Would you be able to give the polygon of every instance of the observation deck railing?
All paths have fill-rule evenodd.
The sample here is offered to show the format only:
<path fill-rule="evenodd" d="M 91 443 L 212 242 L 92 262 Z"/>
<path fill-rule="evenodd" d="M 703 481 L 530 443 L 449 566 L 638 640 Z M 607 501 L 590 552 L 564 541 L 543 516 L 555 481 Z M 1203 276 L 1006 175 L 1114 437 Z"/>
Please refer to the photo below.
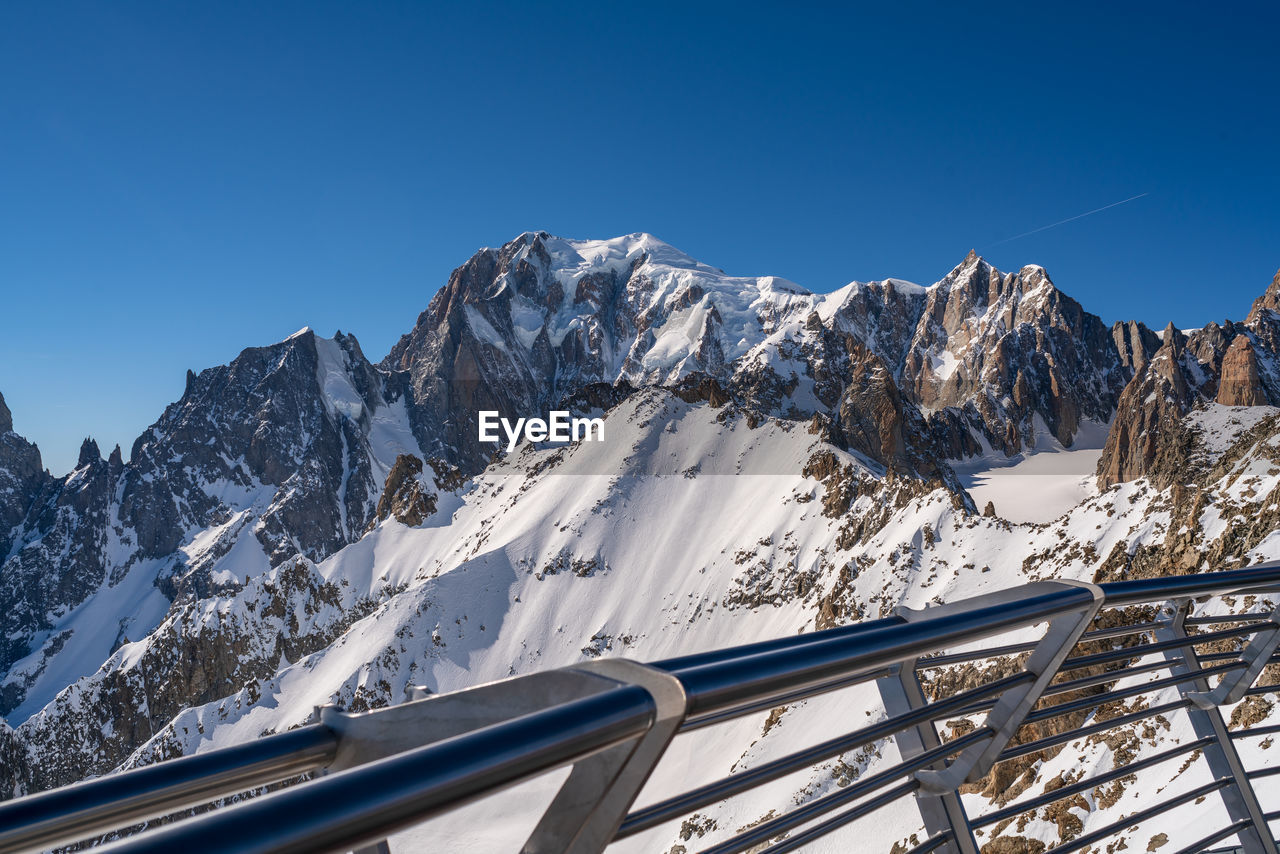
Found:
<path fill-rule="evenodd" d="M 317 722 L 237 747 L 216 750 L 0 803 L 0 853 L 44 850 L 131 831 L 102 849 L 114 852 L 385 852 L 389 835 L 555 769 L 572 768 L 521 850 L 525 852 L 594 852 L 811 766 L 892 737 L 900 759 L 775 815 L 703 850 L 705 854 L 793 851 L 900 798 L 915 799 L 925 832 L 911 854 L 933 851 L 979 854 L 975 832 L 1165 762 L 1207 762 L 1209 781 L 1054 845 L 1055 853 L 1084 850 L 1142 822 L 1208 797 L 1219 799 L 1229 819 L 1180 851 L 1203 851 L 1235 839 L 1243 852 L 1278 854 L 1269 822 L 1280 819 L 1280 802 L 1263 803 L 1253 781 L 1280 773 L 1280 766 L 1248 770 L 1236 750 L 1237 741 L 1280 734 L 1280 724 L 1230 731 L 1219 709 L 1280 686 L 1255 684 L 1280 647 L 1280 609 L 1195 617 L 1194 602 L 1209 597 L 1280 592 L 1280 562 L 1240 570 L 1103 584 L 1046 581 L 839 628 L 650 663 L 614 658 L 523 676 L 359 714 L 321 707 Z M 822 742 L 636 807 L 637 796 L 676 735 L 874 680 L 887 717 L 855 730 L 826 733 Z M 1097 775 L 970 816 L 958 789 L 983 778 L 998 764 L 1173 712 L 1189 716 L 1194 738 Z M 941 696 L 926 674 L 978 662 L 1003 663 L 1003 676 Z M 136 825 L 301 776 L 311 777 L 267 793 L 138 832 Z M 1098 708 L 1175 687 L 1177 699 L 1098 717 Z M 1035 641 L 973 647 L 974 643 L 1042 626 Z M 979 717 L 970 730 L 943 740 L 938 722 Z M 1148 681 L 1117 687 L 1122 679 L 1145 674 Z M 1045 726 L 1065 718 L 1080 725 Z"/>

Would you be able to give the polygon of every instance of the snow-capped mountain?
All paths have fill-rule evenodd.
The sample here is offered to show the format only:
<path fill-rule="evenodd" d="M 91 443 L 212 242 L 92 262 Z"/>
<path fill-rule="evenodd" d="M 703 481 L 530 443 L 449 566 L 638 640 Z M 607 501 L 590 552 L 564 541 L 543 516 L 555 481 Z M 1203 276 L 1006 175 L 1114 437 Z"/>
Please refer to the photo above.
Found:
<path fill-rule="evenodd" d="M 485 408 L 513 415 L 544 410 L 589 384 L 663 385 L 696 374 L 708 376 L 739 401 L 765 413 L 800 419 L 822 412 L 842 422 L 855 448 L 882 463 L 934 470 L 939 459 L 972 455 L 985 443 L 1011 455 L 1034 444 L 1037 418 L 1065 445 L 1070 445 L 1082 419 L 1107 422 L 1132 369 L 1101 321 L 1060 292 L 1038 266 L 1003 275 L 973 253 L 936 285 L 926 289 L 900 280 L 851 284 L 831 294 L 817 295 L 782 279 L 730 277 L 643 233 L 607 241 L 570 241 L 528 232 L 500 249 L 484 249 L 458 269 L 380 366 L 411 374 L 415 432 L 427 453 L 481 466 L 491 452 L 476 443 L 474 423 L 459 415 Z"/>
<path fill-rule="evenodd" d="M 1003 274 L 973 254 L 928 288 L 889 278 L 818 295 L 778 278 L 729 277 L 646 234 L 583 242 L 529 232 L 460 266 L 386 358 L 373 365 L 349 334 L 325 339 L 308 330 L 200 373 L 124 458 L 86 441 L 78 467 L 64 478 L 50 477 L 0 401 L 0 526 L 0 794 L 30 792 L 124 767 L 240 742 L 303 723 L 318 703 L 360 708 L 400 701 L 411 684 L 441 691 L 604 654 L 649 659 L 826 627 L 1048 577 L 1100 580 L 1225 567 L 1280 556 L 1274 456 L 1280 436 L 1277 383 L 1280 275 L 1243 323 L 1159 336 L 1135 322 L 1106 328 L 1034 266 Z M 1071 505 L 1044 505 L 1029 522 L 1001 518 L 999 502 L 982 513 L 963 487 L 977 470 L 1044 459 L 1073 461 Z M 498 451 L 476 437 L 479 409 L 520 417 L 559 407 L 603 418 L 608 442 Z M 718 730 L 713 773 L 774 755 L 833 713 L 816 704 L 786 708 Z M 704 844 L 790 800 L 812 797 L 884 759 L 878 751 L 848 757 L 708 814 L 695 827 Z M 1027 767 L 1039 789 L 1057 774 L 1109 761 L 1108 745 L 1091 741 Z M 1047 843 L 1079 830 L 1047 814 L 1002 835 Z M 1076 816 L 1082 828 L 1114 819 L 1137 789 Z M 637 850 L 669 850 L 688 829 L 668 828 Z M 1136 755 L 1179 735 L 1176 731 L 1133 738 Z M 1010 797 L 995 784 L 965 795 L 979 805 Z M 870 693 L 837 714 L 874 712 Z M 903 839 L 885 832 L 882 850 Z"/>
<path fill-rule="evenodd" d="M 319 560 L 359 538 L 370 521 L 389 470 L 400 453 L 421 453 L 411 433 L 404 397 L 405 377 L 374 370 L 351 335 L 325 339 L 305 330 L 274 346 L 244 350 L 231 364 L 188 375 L 185 394 L 139 437 L 126 464 L 118 448 L 104 461 L 95 442 L 86 439 L 76 469 L 60 480 L 26 474 L 39 467 L 38 452 L 10 432 L 5 433 L 6 473 L 30 483 L 24 513 L 10 530 L 0 585 L 0 713 L 22 720 L 77 678 L 92 673 L 116 648 L 153 630 L 176 600 L 234 589 L 296 554 Z"/>

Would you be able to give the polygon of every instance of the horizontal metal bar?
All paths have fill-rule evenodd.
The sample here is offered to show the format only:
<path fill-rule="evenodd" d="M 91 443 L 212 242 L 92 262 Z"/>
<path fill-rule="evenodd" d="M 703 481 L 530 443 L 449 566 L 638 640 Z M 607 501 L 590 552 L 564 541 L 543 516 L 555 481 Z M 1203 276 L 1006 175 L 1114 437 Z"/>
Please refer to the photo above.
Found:
<path fill-rule="evenodd" d="M 1250 779 L 1263 778 L 1280 774 L 1280 766 L 1273 766 L 1271 767 L 1248 771 L 1247 775 Z"/>
<path fill-rule="evenodd" d="M 1032 651 L 1036 645 L 1035 641 L 1028 643 L 1017 643 L 979 649 L 966 652 L 952 653 L 922 657 L 918 663 L 917 668 L 921 670 L 931 669 L 956 664 L 1026 653 Z"/>
<path fill-rule="evenodd" d="M 1124 625 L 1090 631 L 1081 636 L 1080 642 L 1108 639 L 1152 632 L 1161 627 L 1161 622 L 1150 622 L 1128 625 Z M 1108 607 L 1105 603 L 1104 608 Z"/>
<path fill-rule="evenodd" d="M 1119 607 L 1157 602 L 1164 600 L 1267 590 L 1280 589 L 1280 562 L 1270 562 L 1242 569 L 1218 572 L 1104 583 L 1099 586 L 1103 589 L 1106 607 Z"/>
<path fill-rule="evenodd" d="M 854 636 L 844 636 L 705 664 L 667 668 L 684 684 L 692 715 L 735 709 L 826 682 L 856 672 L 877 669 L 913 659 L 936 649 L 996 635 L 1011 629 L 1028 626 L 1093 605 L 1093 593 L 1086 588 L 1055 586 L 1047 591 L 981 607 L 958 608 L 937 617 L 910 624 L 881 625 Z"/>
<path fill-rule="evenodd" d="M 891 672 L 888 668 L 882 668 L 877 670 L 857 672 L 851 675 L 814 686 L 808 686 L 780 696 L 772 696 L 762 700 L 733 707 L 726 710 L 719 710 L 686 717 L 679 730 L 680 734 L 712 726 L 757 712 L 766 711 L 781 705 L 818 696 L 886 676 Z"/>
<path fill-rule="evenodd" d="M 1028 652 L 1035 648 L 1036 642 L 1010 644 L 965 652 L 923 657 L 919 663 L 919 669 L 925 669 Z M 1150 632 L 1159 627 L 1160 623 L 1145 623 L 1129 626 L 1122 626 L 1090 631 L 1083 634 L 1077 642 L 1077 645 L 1088 642 Z"/>
<path fill-rule="evenodd" d="M 1176 807 L 1231 785 L 1230 779 L 1223 778 L 1193 789 L 1188 792 L 1134 813 L 1120 820 L 1091 833 L 1081 836 L 1054 848 L 1054 852 L 1067 852 L 1081 850 L 1109 837 L 1118 831 L 1164 813 Z"/>
<path fill-rule="evenodd" d="M 1056 801 L 1126 776 L 1136 771 L 1162 763 L 1213 743 L 1213 738 L 1204 738 L 1194 742 L 1177 746 L 1171 749 L 1141 760 L 1129 763 L 1113 770 L 1054 790 L 996 811 L 971 819 L 971 823 L 977 828 L 1019 815 Z"/>
<path fill-rule="evenodd" d="M 1046 692 L 1044 696 L 1054 696 L 1092 686 L 1117 681 L 1128 677 L 1162 670 L 1183 663 L 1184 659 L 1178 657 L 1170 659 L 1165 659 L 1140 665 L 1132 665 L 1119 669 L 1074 679 L 1052 685 Z"/>
<path fill-rule="evenodd" d="M 915 846 L 902 854 L 927 854 L 938 849 L 949 842 L 954 836 L 949 830 L 948 832 L 940 833 Z"/>
<path fill-rule="evenodd" d="M 1256 695 L 1280 692 L 1280 684 L 1266 684 L 1268 685 L 1256 686 L 1246 691 L 1246 695 Z"/>
<path fill-rule="evenodd" d="M 640 686 L 626 685 L 487 727 L 200 816 L 104 847 L 105 852 L 137 854 L 221 854 L 231 847 L 239 854 L 306 854 L 349 851 L 386 838 L 391 833 L 471 801 L 645 734 L 655 717 L 654 698 Z"/>
<path fill-rule="evenodd" d="M 776 854 L 784 854 L 802 847 L 829 833 L 920 789 L 919 781 L 912 779 L 848 810 L 806 829 L 787 839 L 764 850 Z"/>
<path fill-rule="evenodd" d="M 1219 640 L 1246 635 L 1258 631 L 1258 626 L 1245 626 L 1208 633 L 1112 650 L 1106 652 L 1070 658 L 1064 661 L 1060 671 L 1064 672 L 1119 660 L 1133 659 L 1168 650 L 1195 646 Z"/>
<path fill-rule="evenodd" d="M 1080 678 L 1052 685 L 1044 692 L 1043 697 L 1055 696 L 1099 684 L 1114 682 L 1129 676 L 1166 669 L 1173 665 L 1182 663 L 1183 659 L 1175 658 L 1125 668 Z M 994 707 L 994 700 L 985 700 L 959 710 L 958 715 L 976 714 Z"/>
<path fill-rule="evenodd" d="M 1031 673 L 1020 673 L 964 692 L 946 700 L 906 713 L 748 769 L 638 810 L 627 816 L 614 839 L 622 839 L 647 830 L 711 804 L 718 802 L 812 765 L 818 762 L 890 736 L 903 729 L 924 722 L 936 720 L 980 696 L 1000 693 L 1016 685 L 1034 680 Z"/>
<path fill-rule="evenodd" d="M 162 816 L 324 767 L 334 759 L 339 739 L 327 726 L 311 725 L 237 746 L 168 761 L 29 796 L 0 804 L 0 852 L 7 854 L 32 848 L 56 848 L 134 823 Z"/>
<path fill-rule="evenodd" d="M 1149 682 L 1100 694 L 1087 696 L 1081 699 L 1037 709 L 1026 716 L 1025 724 L 1061 716 L 1070 713 L 1094 708 L 1105 703 L 1152 692 L 1220 673 L 1242 669 L 1246 666 L 1243 662 L 1232 662 L 1187 673 L 1176 674 Z"/>
<path fill-rule="evenodd" d="M 1214 616 L 1188 617 L 1184 619 L 1184 625 L 1207 625 L 1241 621 L 1268 621 L 1271 617 L 1271 613 L 1262 613 L 1252 612 L 1247 614 Z"/>
<path fill-rule="evenodd" d="M 1197 655 L 1198 660 L 1202 663 L 1230 658 L 1237 658 L 1241 655 L 1241 651 L 1232 651 L 1234 652 L 1211 653 L 1203 653 Z M 1268 660 L 1269 663 L 1280 663 L 1280 654 L 1274 654 Z"/>
<path fill-rule="evenodd" d="M 732 854 L 764 843 L 780 834 L 851 802 L 879 788 L 889 781 L 928 766 L 977 742 L 990 738 L 991 731 L 983 728 L 955 739 L 939 747 L 922 753 L 886 770 L 854 782 L 844 788 L 810 801 L 783 815 L 755 826 L 726 841 L 705 850 L 702 854 Z"/>
<path fill-rule="evenodd" d="M 774 639 L 667 659 L 654 663 L 655 668 L 672 672 L 710 665 L 745 657 L 786 649 L 802 647 L 809 643 L 819 643 L 838 638 L 854 637 L 887 627 L 904 624 L 906 620 L 898 615 L 881 619 L 851 624 L 820 631 Z"/>
<path fill-rule="evenodd" d="M 1168 712 L 1184 709 L 1192 705 L 1191 701 L 1186 698 L 1084 726 L 1070 731 L 1008 748 L 1001 753 L 998 761 L 1004 761 L 1073 741 L 1082 737 Z"/>
<path fill-rule="evenodd" d="M 1202 854 L 1208 846 L 1217 843 L 1250 826 L 1249 820 L 1242 819 L 1212 834 L 1201 839 L 1190 845 L 1178 850 L 1175 854 Z"/>
<path fill-rule="evenodd" d="M 1249 729 L 1234 731 L 1229 735 L 1233 740 L 1251 737 L 1268 735 L 1280 733 L 1280 725 L 1270 725 L 1263 727 L 1254 727 Z"/>

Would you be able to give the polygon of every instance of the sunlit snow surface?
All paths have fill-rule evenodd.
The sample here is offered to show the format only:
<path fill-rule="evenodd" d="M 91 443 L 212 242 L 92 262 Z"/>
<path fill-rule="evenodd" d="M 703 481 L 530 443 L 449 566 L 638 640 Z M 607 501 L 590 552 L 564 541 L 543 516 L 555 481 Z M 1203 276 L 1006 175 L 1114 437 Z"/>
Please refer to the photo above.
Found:
<path fill-rule="evenodd" d="M 984 455 L 954 464 L 954 470 L 980 510 L 991 501 L 998 516 L 1014 522 L 1047 523 L 1059 518 L 1081 502 L 1096 494 L 1096 470 L 1106 439 L 1107 426 L 1084 421 L 1071 448 L 1063 448 L 1037 416 L 1037 439 L 1034 451 L 1010 457 L 988 448 Z"/>
<path fill-rule="evenodd" d="M 917 609 L 1045 578 L 1092 579 L 1106 555 L 1164 541 L 1171 517 L 1159 494 L 1139 480 L 1099 493 L 1090 486 L 1105 426 L 1086 423 L 1072 448 L 1063 449 L 1038 422 L 1034 452 L 1010 460 L 990 451 L 957 467 L 980 508 L 991 499 L 1001 519 L 974 518 L 940 489 L 890 501 L 872 489 L 836 515 L 823 512 L 828 487 L 803 472 L 815 453 L 831 454 L 850 470 L 871 470 L 866 461 L 829 447 L 805 422 L 752 421 L 731 408 L 689 404 L 649 388 L 624 401 L 606 415 L 606 441 L 561 448 L 521 448 L 454 492 L 441 493 L 435 513 L 413 528 L 390 519 L 319 564 L 297 561 L 301 573 L 333 587 L 332 600 L 271 599 L 270 586 L 283 572 L 263 567 L 264 555 L 230 551 L 217 568 L 243 580 L 244 590 L 201 601 L 190 632 L 196 636 L 244 626 L 242 637 L 271 650 L 282 632 L 324 634 L 324 647 L 245 685 L 227 685 L 227 697 L 182 711 L 130 759 L 131 764 L 245 743 L 307 722 L 318 704 L 351 707 L 356 698 L 399 703 L 413 684 L 439 693 L 609 655 L 648 661 L 812 631 L 824 596 L 844 583 L 864 612 L 846 620 L 884 617 L 900 604 Z M 639 800 L 641 804 L 757 765 L 884 717 L 875 686 L 864 685 L 678 737 Z M 615 846 L 622 852 L 700 850 L 771 814 L 777 815 L 895 763 L 894 744 L 882 743 L 808 768 L 698 813 L 699 833 L 685 833 L 679 820 Z M 399 835 L 391 850 L 500 850 L 519 846 L 559 781 L 552 776 Z M 1175 762 L 1145 770 L 1113 803 L 1072 809 L 1088 833 L 1148 804 L 1206 782 L 1204 765 Z M 915 803 L 907 798 L 805 850 L 886 852 L 922 829 Z M 171 649 L 167 624 L 143 638 L 129 625 L 128 643 L 113 653 L 102 671 L 78 680 L 31 720 L 96 703 L 106 676 L 140 670 L 149 645 Z M 1219 799 L 1211 798 L 1128 832 L 1128 850 L 1142 851 L 1159 831 L 1169 833 L 1172 850 L 1226 823 Z M 1105 741 L 1081 738 L 1044 763 L 1022 797 L 1034 797 L 1060 773 L 1108 772 L 1116 757 Z M 1211 407 L 1188 421 L 1200 429 L 1204 455 L 1221 455 L 1264 416 L 1260 411 Z M 182 549 L 194 556 L 257 516 L 271 492 L 260 485 L 241 492 L 214 482 L 233 511 L 221 528 L 190 532 Z M 383 469 L 413 443 L 402 403 L 378 406 L 367 436 L 372 465 Z M 339 348 L 323 346 L 316 379 L 334 418 L 361 414 Z M 1272 489 L 1280 480 L 1265 461 L 1245 455 L 1215 489 L 1225 496 Z M 1174 714 L 1133 745 L 1128 762 L 1191 738 L 1185 715 Z M 1018 830 L 1025 837 L 1056 844 L 1059 825 L 1039 816 Z M 1234 523 L 1227 511 L 1208 504 L 1200 523 L 1211 533 Z M 841 536 L 844 525 L 884 510 L 887 515 L 863 536 Z M 1260 544 L 1249 560 L 1280 558 L 1280 537 Z M 1249 766 L 1262 768 L 1280 757 L 1249 747 Z M 979 793 L 964 796 L 971 816 L 992 808 Z M 1001 643 L 1037 638 L 1033 629 L 1001 636 Z M 135 623 L 143 633 L 161 617 L 147 611 Z M 1174 698 L 1167 690 L 1150 698 L 1152 706 Z M 251 551 L 253 536 L 242 536 L 236 548 Z M 353 623 L 344 615 L 370 602 Z"/>
<path fill-rule="evenodd" d="M 293 618 L 325 625 L 360 596 L 373 596 L 379 604 L 319 652 L 280 664 L 275 673 L 218 701 L 186 710 L 134 759 L 143 763 L 159 745 L 189 753 L 238 744 L 304 723 L 318 704 L 349 705 L 356 693 L 385 686 L 396 703 L 409 685 L 424 685 L 438 693 L 608 655 L 654 660 L 813 630 L 818 597 L 830 590 L 843 566 L 856 567 L 853 588 L 873 619 L 901 604 L 916 608 L 1022 584 L 1034 577 L 1091 579 L 1106 554 L 1164 540 L 1170 518 L 1153 489 L 1137 481 L 1092 496 L 1045 526 L 977 518 L 958 510 L 944 489 L 926 493 L 897 507 L 864 542 L 837 544 L 843 522 L 874 511 L 879 496 L 863 495 L 838 519 L 823 514 L 824 485 L 800 473 L 814 452 L 831 450 L 802 424 L 748 423 L 711 407 L 686 404 L 656 390 L 635 395 L 608 413 L 606 443 L 557 449 L 522 448 L 456 493 L 442 495 L 437 513 L 413 529 L 391 519 L 311 570 L 337 584 L 343 601 L 313 609 L 292 601 Z M 740 771 L 884 717 L 875 686 L 865 685 L 759 714 L 678 737 L 641 796 L 640 804 Z M 750 824 L 841 788 L 841 781 L 882 770 L 896 761 L 896 747 L 885 742 L 790 775 L 697 814 L 704 831 L 683 839 L 680 819 L 615 846 L 621 852 L 700 850 Z M 518 847 L 560 780 L 541 779 L 395 837 L 391 850 L 501 850 Z M 1206 782 L 1204 763 L 1170 762 L 1145 771 L 1109 805 L 1072 810 L 1088 833 L 1152 802 Z M 815 852 L 886 851 L 921 831 L 919 811 L 908 798 L 807 848 Z M 1225 823 L 1220 800 L 1213 798 L 1128 832 L 1128 849 L 1142 851 L 1156 834 L 1165 831 L 1176 848 Z M 1037 795 L 1058 773 L 1110 771 L 1116 758 L 1105 740 L 1081 738 L 1044 763 L 1022 798 Z M 1001 471 L 990 456 L 967 477 L 1026 481 L 1008 469 L 1040 466 L 1040 477 L 1077 477 L 1049 465 L 1078 466 L 1088 451 L 1055 449 L 1046 438 L 1040 452 Z M 260 589 L 273 570 L 237 595 L 209 601 L 209 626 L 264 619 Z M 1131 762 L 1191 738 L 1185 715 L 1175 714 L 1132 745 Z M 1018 831 L 1020 836 L 1056 843 L 1059 826 L 1039 816 Z M 992 808 L 980 794 L 964 796 L 971 816 Z M 1053 562 L 1072 543 L 1097 556 Z M 764 602 L 731 604 L 734 590 L 766 594 Z M 1280 542 L 1261 545 L 1251 559 L 1280 557 Z M 811 595 L 797 594 L 795 581 L 807 572 L 816 580 Z M 1267 766 L 1272 753 L 1249 748 L 1250 767 Z M 1001 643 L 1037 638 L 1034 628 L 1001 636 Z M 128 670 L 145 640 L 121 650 Z M 593 563 L 579 572 L 558 561 L 563 557 Z M 865 467 L 850 455 L 835 452 L 844 465 Z M 1151 705 L 1174 698 L 1167 690 L 1150 698 Z M 1230 424 L 1233 413 L 1208 413 Z M 1099 426 L 1081 440 L 1094 443 Z"/>

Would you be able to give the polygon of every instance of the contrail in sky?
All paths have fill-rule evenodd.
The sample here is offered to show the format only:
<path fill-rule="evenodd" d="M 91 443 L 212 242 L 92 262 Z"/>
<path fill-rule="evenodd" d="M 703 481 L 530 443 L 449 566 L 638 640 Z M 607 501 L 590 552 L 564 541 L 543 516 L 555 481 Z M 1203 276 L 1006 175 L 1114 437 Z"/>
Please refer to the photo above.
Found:
<path fill-rule="evenodd" d="M 1075 216 L 1016 235 L 996 241 L 988 246 L 995 246 L 1028 236 L 1092 215 L 1124 204 L 1149 195 L 1148 191 L 1140 194 Z"/>

